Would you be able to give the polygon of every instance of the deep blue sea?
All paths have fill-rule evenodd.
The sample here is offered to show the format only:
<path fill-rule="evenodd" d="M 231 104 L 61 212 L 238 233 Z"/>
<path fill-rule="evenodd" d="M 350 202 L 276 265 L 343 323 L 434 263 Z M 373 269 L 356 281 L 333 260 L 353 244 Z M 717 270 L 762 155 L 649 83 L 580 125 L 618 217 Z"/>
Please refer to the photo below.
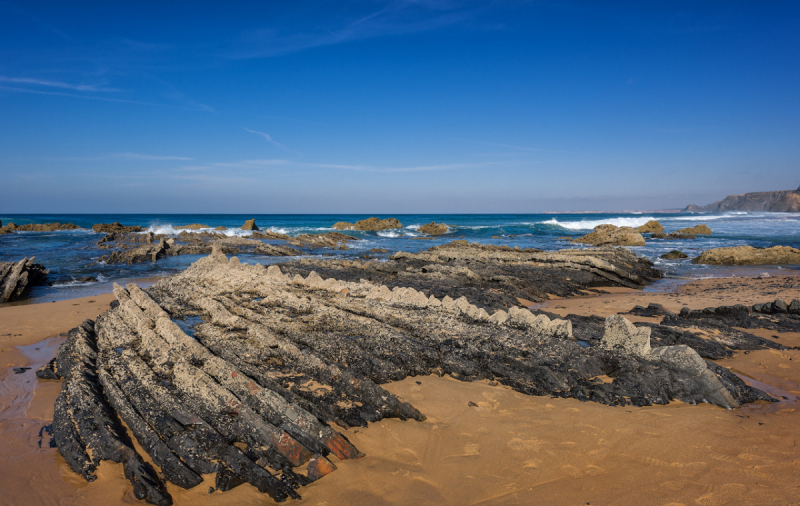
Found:
<path fill-rule="evenodd" d="M 699 236 L 693 240 L 649 240 L 646 246 L 631 249 L 649 258 L 667 274 L 667 280 L 730 275 L 730 269 L 695 265 L 689 260 L 665 261 L 659 255 L 677 248 L 693 257 L 707 249 L 726 246 L 750 245 L 762 247 L 786 245 L 800 248 L 800 214 L 731 212 L 720 214 L 609 213 L 605 214 L 492 214 L 470 215 L 448 214 L 378 216 L 399 218 L 405 228 L 378 232 L 346 232 L 361 239 L 344 252 L 321 249 L 309 251 L 309 255 L 361 256 L 373 248 L 386 248 L 390 253 L 375 256 L 388 257 L 391 252 L 401 250 L 414 252 L 462 238 L 472 242 L 554 250 L 579 246 L 559 238 L 566 236 L 577 237 L 604 223 L 636 227 L 652 219 L 660 221 L 667 232 L 704 223 L 712 229 L 713 236 Z M 94 244 L 104 235 L 91 232 L 92 224 L 118 221 L 126 225 L 140 225 L 156 233 L 177 234 L 176 226 L 199 223 L 213 227 L 228 226 L 227 234 L 246 236 L 250 233 L 240 229 L 245 220 L 254 218 L 259 228 L 293 235 L 331 231 L 331 226 L 338 221 L 354 222 L 370 215 L 141 215 L 82 214 L 14 215 L 0 215 L 1 223 L 74 223 L 88 230 L 49 232 L 20 232 L 0 236 L 0 261 L 17 261 L 26 256 L 33 256 L 50 270 L 49 279 L 56 285 L 34 288 L 31 300 L 40 302 L 92 295 L 108 291 L 112 283 L 166 275 L 180 271 L 196 260 L 198 256 L 171 257 L 158 262 L 132 265 L 106 265 L 98 260 L 110 251 L 97 249 Z M 417 232 L 415 228 L 432 221 L 447 223 L 448 233 L 430 240 L 414 240 L 425 235 Z M 239 255 L 242 261 L 266 264 L 285 261 L 287 257 L 270 257 Z M 98 283 L 78 283 L 73 280 L 86 276 L 96 276 Z"/>

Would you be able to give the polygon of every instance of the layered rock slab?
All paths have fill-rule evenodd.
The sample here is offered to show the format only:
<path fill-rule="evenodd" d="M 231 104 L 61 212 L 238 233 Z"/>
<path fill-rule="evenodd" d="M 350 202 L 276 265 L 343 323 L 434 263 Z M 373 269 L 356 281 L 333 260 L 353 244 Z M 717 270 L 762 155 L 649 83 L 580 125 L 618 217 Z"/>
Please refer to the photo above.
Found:
<path fill-rule="evenodd" d="M 462 380 L 491 379 L 528 394 L 578 398 L 614 405 L 666 403 L 675 398 L 691 403 L 706 402 L 734 408 L 738 402 L 691 348 L 643 346 L 645 335 L 627 335 L 624 319 L 603 339 L 612 345 L 585 348 L 574 340 L 571 322 L 535 314 L 518 307 L 490 313 L 463 297 L 441 299 L 412 288 L 322 278 L 314 271 L 304 277 L 284 274 L 278 266 L 243 265 L 234 257 L 228 260 L 219 248 L 184 271 L 143 291 L 135 285 L 115 286 L 116 302 L 111 310 L 76 331 L 82 339 L 68 339 L 55 362 L 39 371 L 39 377 L 67 377 L 63 402 L 82 402 L 100 406 L 110 428 L 121 418 L 161 469 L 165 479 L 188 488 L 204 473 L 218 472 L 218 482 L 231 484 L 231 473 L 278 500 L 299 496 L 294 488 L 336 470 L 331 454 L 340 459 L 357 458 L 362 454 L 328 424 L 359 426 L 388 417 L 423 420 L 425 415 L 383 389 L 379 384 L 418 375 L 447 374 Z M 65 431 L 58 445 L 73 470 L 90 478 L 96 459 L 117 458 L 110 448 L 125 448 L 124 435 L 84 423 L 86 410 L 56 409 L 56 424 Z M 141 496 L 156 504 L 167 503 L 158 495 L 164 484 L 147 475 L 152 482 Z M 85 399 L 69 393 L 75 376 Z M 615 378 L 611 384 L 598 379 L 602 374 Z M 306 476 L 293 470 L 307 465 Z M 629 337 L 634 347 L 623 345 Z"/>
<path fill-rule="evenodd" d="M 31 288 L 35 286 L 44 285 L 46 281 L 46 277 L 49 272 L 43 265 L 35 263 L 35 257 L 25 258 L 17 262 L 0 262 L 0 302 L 10 302 L 24 297 Z"/>

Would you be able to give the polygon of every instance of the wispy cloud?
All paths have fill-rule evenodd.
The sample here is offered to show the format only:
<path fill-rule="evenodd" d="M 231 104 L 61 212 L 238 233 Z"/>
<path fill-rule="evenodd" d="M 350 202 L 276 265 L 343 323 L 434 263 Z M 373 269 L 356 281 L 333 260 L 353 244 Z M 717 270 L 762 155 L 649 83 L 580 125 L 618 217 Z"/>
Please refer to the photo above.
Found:
<path fill-rule="evenodd" d="M 382 173 L 420 172 L 435 171 L 465 170 L 505 166 L 505 162 L 461 163 L 382 167 L 378 166 L 330 163 L 308 163 L 277 159 L 256 159 L 252 160 L 243 160 L 232 162 L 222 162 L 205 165 L 182 166 L 177 170 L 190 171 L 212 170 L 219 168 L 233 168 L 243 170 L 258 170 L 270 168 L 297 168 L 337 170 Z"/>
<path fill-rule="evenodd" d="M 246 128 L 243 129 L 246 131 L 258 135 L 264 138 L 266 141 L 275 146 L 284 149 L 288 149 L 284 145 L 276 141 L 267 133 L 253 130 Z"/>
<path fill-rule="evenodd" d="M 467 142 L 489 146 L 499 147 L 517 150 L 522 151 L 541 152 L 545 152 L 566 153 L 566 151 L 537 148 L 514 145 L 474 140 L 458 138 L 449 138 L 452 140 Z"/>
<path fill-rule="evenodd" d="M 187 107 L 176 105 L 115 98 L 92 95 L 85 95 L 72 93 L 24 88 L 5 86 L 0 86 L 0 91 L 5 91 L 18 93 L 22 93 L 46 95 L 61 96 L 110 102 L 136 104 L 193 111 L 214 112 L 205 107 Z"/>
<path fill-rule="evenodd" d="M 182 161 L 186 161 L 193 160 L 193 158 L 187 157 L 175 156 L 155 155 L 136 153 L 132 153 L 129 152 L 125 153 L 118 153 L 110 155 L 115 158 L 121 158 L 127 160 L 141 160 L 162 161 L 177 160 Z"/>
<path fill-rule="evenodd" d="M 107 88 L 102 85 L 92 84 L 77 84 L 33 78 L 27 78 L 0 76 L 0 82 L 4 82 L 18 84 L 24 84 L 47 87 L 66 89 L 79 91 L 100 92 L 118 92 L 123 90 L 115 88 Z"/>

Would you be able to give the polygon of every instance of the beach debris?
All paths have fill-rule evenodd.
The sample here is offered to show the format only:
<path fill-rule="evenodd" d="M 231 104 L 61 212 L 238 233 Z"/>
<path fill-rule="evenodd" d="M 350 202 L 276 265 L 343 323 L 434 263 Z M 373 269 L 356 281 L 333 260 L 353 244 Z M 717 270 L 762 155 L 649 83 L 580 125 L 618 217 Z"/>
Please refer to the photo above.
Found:
<path fill-rule="evenodd" d="M 664 231 L 664 227 L 656 220 L 650 220 L 646 223 L 636 228 L 636 232 L 643 233 L 660 233 Z"/>
<path fill-rule="evenodd" d="M 422 233 L 430 235 L 440 235 L 445 234 L 448 230 L 447 224 L 441 223 L 432 222 L 427 224 L 420 226 L 417 230 Z"/>
<path fill-rule="evenodd" d="M 22 298 L 29 292 L 32 287 L 44 285 L 49 271 L 43 265 L 34 263 L 35 257 L 25 258 L 17 262 L 0 262 L 0 302 L 10 302 Z"/>
<path fill-rule="evenodd" d="M 122 429 L 121 420 L 151 457 L 165 480 L 187 489 L 197 485 L 205 474 L 217 472 L 216 490 L 224 491 L 245 481 L 278 501 L 299 496 L 295 489 L 337 470 L 335 460 L 354 459 L 364 456 L 332 426 L 361 427 L 384 418 L 424 420 L 424 414 L 379 386 L 411 376 L 446 375 L 463 381 L 490 380 L 526 394 L 578 398 L 616 406 L 662 404 L 676 398 L 688 403 L 709 402 L 729 409 L 740 404 L 739 385 L 731 385 L 723 367 L 713 371 L 688 345 L 648 349 L 647 333 L 618 316 L 611 319 L 602 346 L 585 347 L 576 342 L 571 321 L 532 312 L 517 305 L 491 312 L 465 298 L 438 297 L 414 288 L 324 277 L 313 271 L 304 276 L 274 266 L 248 265 L 225 255 L 219 244 L 185 271 L 143 290 L 134 284 L 113 287 L 116 300 L 105 314 L 72 330 L 53 361 L 36 372 L 40 378 L 64 378 L 53 418 L 57 447 L 72 469 L 91 481 L 100 460 L 122 462 L 138 496 L 154 504 L 170 504 L 161 475 L 145 464 Z M 528 252 L 486 249 L 481 252 L 501 258 Z M 595 379 L 603 374 L 614 379 L 610 384 Z"/>
<path fill-rule="evenodd" d="M 342 222 L 335 223 L 332 227 L 335 230 L 348 230 L 371 231 L 379 231 L 389 229 L 396 229 L 404 227 L 397 218 L 390 218 L 382 219 L 375 217 L 371 217 L 364 220 L 357 221 L 356 223 Z"/>
<path fill-rule="evenodd" d="M 800 250 L 787 246 L 775 246 L 767 248 L 757 248 L 750 246 L 738 246 L 709 249 L 691 261 L 698 264 L 723 265 L 800 265 Z"/>
<path fill-rule="evenodd" d="M 570 241 L 573 243 L 578 243 L 589 244 L 595 246 L 611 245 L 620 246 L 645 246 L 645 239 L 641 234 L 631 227 L 624 226 L 618 227 L 612 224 L 603 224 L 595 227 L 591 233 Z"/>

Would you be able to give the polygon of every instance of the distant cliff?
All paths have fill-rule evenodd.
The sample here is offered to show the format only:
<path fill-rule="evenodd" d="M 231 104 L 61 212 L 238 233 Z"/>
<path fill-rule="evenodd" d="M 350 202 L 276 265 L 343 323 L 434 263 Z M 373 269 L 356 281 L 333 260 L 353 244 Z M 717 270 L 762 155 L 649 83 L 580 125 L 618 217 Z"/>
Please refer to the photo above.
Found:
<path fill-rule="evenodd" d="M 759 192 L 736 195 L 731 195 L 720 201 L 705 206 L 689 205 L 682 211 L 687 212 L 698 212 L 702 213 L 709 212 L 742 211 L 783 212 L 800 212 L 800 187 L 796 190 L 764 192 Z"/>

